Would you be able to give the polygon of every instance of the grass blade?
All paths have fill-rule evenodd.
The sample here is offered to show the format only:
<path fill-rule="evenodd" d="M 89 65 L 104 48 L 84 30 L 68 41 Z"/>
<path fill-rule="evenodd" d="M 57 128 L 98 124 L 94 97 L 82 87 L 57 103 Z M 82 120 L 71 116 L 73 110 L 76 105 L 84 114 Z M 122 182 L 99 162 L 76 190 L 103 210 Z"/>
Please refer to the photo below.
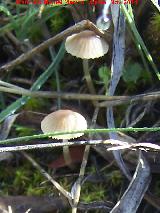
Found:
<path fill-rule="evenodd" d="M 63 58 L 65 52 L 64 43 L 61 46 L 57 55 L 55 58 L 55 59 L 50 65 L 46 71 L 41 75 L 40 76 L 35 82 L 31 88 L 32 91 L 36 91 L 40 89 L 41 87 L 54 72 L 56 71 L 57 67 Z M 7 117 L 12 114 L 13 114 L 21 107 L 31 98 L 29 97 L 23 96 L 25 97 L 20 98 L 10 105 L 4 110 L 0 113 L 0 122 L 1 122 Z"/>
<path fill-rule="evenodd" d="M 152 67 L 158 78 L 160 81 L 160 74 L 154 62 L 153 61 L 152 57 L 145 45 L 142 38 L 141 37 L 138 31 L 134 22 L 134 19 L 132 18 L 124 4 L 121 4 L 121 7 L 124 14 L 132 31 L 135 37 L 137 44 L 140 45 L 147 59 Z"/>

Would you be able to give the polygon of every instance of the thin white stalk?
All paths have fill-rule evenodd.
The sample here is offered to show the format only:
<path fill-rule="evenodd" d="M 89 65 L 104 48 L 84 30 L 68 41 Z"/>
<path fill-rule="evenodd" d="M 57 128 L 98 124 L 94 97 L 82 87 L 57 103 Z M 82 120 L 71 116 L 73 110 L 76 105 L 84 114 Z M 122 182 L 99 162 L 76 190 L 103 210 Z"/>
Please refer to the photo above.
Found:
<path fill-rule="evenodd" d="M 96 94 L 96 91 L 91 77 L 89 67 L 88 59 L 83 59 L 83 69 L 84 75 L 87 85 L 88 89 L 91 94 Z M 98 102 L 97 101 L 93 101 L 93 105 L 96 106 Z"/>
<path fill-rule="evenodd" d="M 65 162 L 68 167 L 71 167 L 71 163 L 72 161 L 70 153 L 69 146 L 63 146 L 63 154 Z M 68 140 L 64 139 L 63 140 L 64 143 L 68 143 Z"/>

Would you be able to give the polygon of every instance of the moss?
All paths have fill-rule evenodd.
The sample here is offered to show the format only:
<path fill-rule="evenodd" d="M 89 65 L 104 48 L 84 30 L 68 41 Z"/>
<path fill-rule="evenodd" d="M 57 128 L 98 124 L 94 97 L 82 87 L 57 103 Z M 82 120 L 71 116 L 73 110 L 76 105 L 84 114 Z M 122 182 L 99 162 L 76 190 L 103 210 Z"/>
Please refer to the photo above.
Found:
<path fill-rule="evenodd" d="M 49 103 L 48 100 L 41 98 L 31 98 L 26 104 L 24 107 L 25 110 L 30 110 L 34 111 L 39 110 L 43 110 L 48 104 Z"/>
<path fill-rule="evenodd" d="M 61 8 L 60 10 L 56 11 L 50 21 L 50 24 L 51 30 L 53 33 L 57 33 L 61 31 L 61 29 L 62 31 L 64 27 L 66 27 L 67 23 L 69 23 L 70 18 L 69 13 L 65 8 Z"/>
<path fill-rule="evenodd" d="M 151 53 L 151 56 L 152 54 L 154 60 L 159 67 L 160 65 L 159 55 L 160 49 L 160 33 L 159 35 L 160 29 L 160 15 L 159 13 L 155 13 L 153 17 L 151 19 L 146 30 L 145 29 L 144 35 L 145 41 Z"/>
<path fill-rule="evenodd" d="M 32 135 L 36 133 L 36 130 L 30 127 L 25 127 L 17 125 L 15 125 L 15 129 L 18 136 L 22 137 L 23 136 Z"/>
<path fill-rule="evenodd" d="M 87 183 L 83 185 L 82 184 L 81 199 L 81 200 L 88 203 L 88 202 L 97 201 L 101 201 L 106 199 L 106 190 L 103 184 L 95 184 L 91 183 Z"/>
<path fill-rule="evenodd" d="M 44 178 L 40 173 L 38 170 L 33 169 L 33 168 L 30 164 L 26 163 L 24 164 L 26 165 L 22 165 L 15 168 L 13 165 L 13 167 L 11 166 L 7 167 L 3 165 L 0 166 L 0 167 L 3 172 L 3 173 L 0 174 L 1 188 L 0 195 L 40 195 L 49 194 L 53 193 L 53 189 L 52 185 L 48 185 Z"/>
<path fill-rule="evenodd" d="M 150 24 L 152 25 L 152 29 L 150 29 L 154 32 L 158 33 L 160 30 L 160 14 L 158 13 L 156 13 L 152 18 Z"/>

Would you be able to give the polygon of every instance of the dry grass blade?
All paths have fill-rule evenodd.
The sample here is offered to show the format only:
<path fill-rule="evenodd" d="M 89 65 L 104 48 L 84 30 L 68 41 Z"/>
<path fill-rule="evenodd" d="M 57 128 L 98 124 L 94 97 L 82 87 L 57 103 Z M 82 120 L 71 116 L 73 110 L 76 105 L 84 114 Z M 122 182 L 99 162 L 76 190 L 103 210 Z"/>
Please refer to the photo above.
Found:
<path fill-rule="evenodd" d="M 129 185 L 126 191 L 120 200 L 112 210 L 111 213 L 116 213 L 120 212 L 127 213 L 136 213 L 139 206 L 150 183 L 151 179 L 150 172 L 150 168 L 148 163 L 142 153 L 143 152 L 140 152 L 139 157 L 137 168 Z M 127 203 L 127 207 L 126 209 L 126 205 Z"/>
<path fill-rule="evenodd" d="M 120 5 L 112 5 L 111 9 L 114 27 L 113 47 L 111 70 L 111 80 L 109 88 L 109 95 L 114 95 L 117 86 L 121 77 L 124 64 L 124 60 L 125 40 L 125 19 L 123 15 L 120 10 Z M 120 151 L 113 151 L 114 156 L 117 163 L 122 171 L 129 180 L 131 178 L 130 173 L 123 160 Z M 115 127 L 115 123 L 113 113 L 113 108 L 111 107 L 107 107 L 107 113 L 106 111 L 108 128 L 113 128 Z M 110 138 L 113 139 L 117 139 L 117 133 L 109 133 Z"/>

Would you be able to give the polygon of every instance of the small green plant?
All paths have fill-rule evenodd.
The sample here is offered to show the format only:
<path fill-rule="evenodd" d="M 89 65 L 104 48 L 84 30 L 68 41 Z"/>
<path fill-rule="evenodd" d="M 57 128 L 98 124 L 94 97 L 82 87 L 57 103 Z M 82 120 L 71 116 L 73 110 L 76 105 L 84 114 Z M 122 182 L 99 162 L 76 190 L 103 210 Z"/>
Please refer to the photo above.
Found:
<path fill-rule="evenodd" d="M 124 68 L 122 77 L 123 81 L 127 84 L 127 88 L 130 90 L 135 90 L 139 85 L 151 83 L 151 74 L 142 67 L 142 65 L 137 62 L 133 62 L 132 60 L 128 60 Z"/>
<path fill-rule="evenodd" d="M 107 94 L 109 82 L 110 82 L 110 73 L 111 73 L 110 69 L 106 66 L 101 66 L 98 70 L 98 74 L 100 81 L 96 82 L 99 84 L 103 84 L 104 85 L 106 90 L 106 94 Z"/>
<path fill-rule="evenodd" d="M 137 63 L 134 63 L 131 62 L 127 63 L 124 69 L 123 74 L 123 80 L 128 83 L 131 82 L 136 83 L 139 79 L 142 73 L 143 69 L 141 65 Z"/>

